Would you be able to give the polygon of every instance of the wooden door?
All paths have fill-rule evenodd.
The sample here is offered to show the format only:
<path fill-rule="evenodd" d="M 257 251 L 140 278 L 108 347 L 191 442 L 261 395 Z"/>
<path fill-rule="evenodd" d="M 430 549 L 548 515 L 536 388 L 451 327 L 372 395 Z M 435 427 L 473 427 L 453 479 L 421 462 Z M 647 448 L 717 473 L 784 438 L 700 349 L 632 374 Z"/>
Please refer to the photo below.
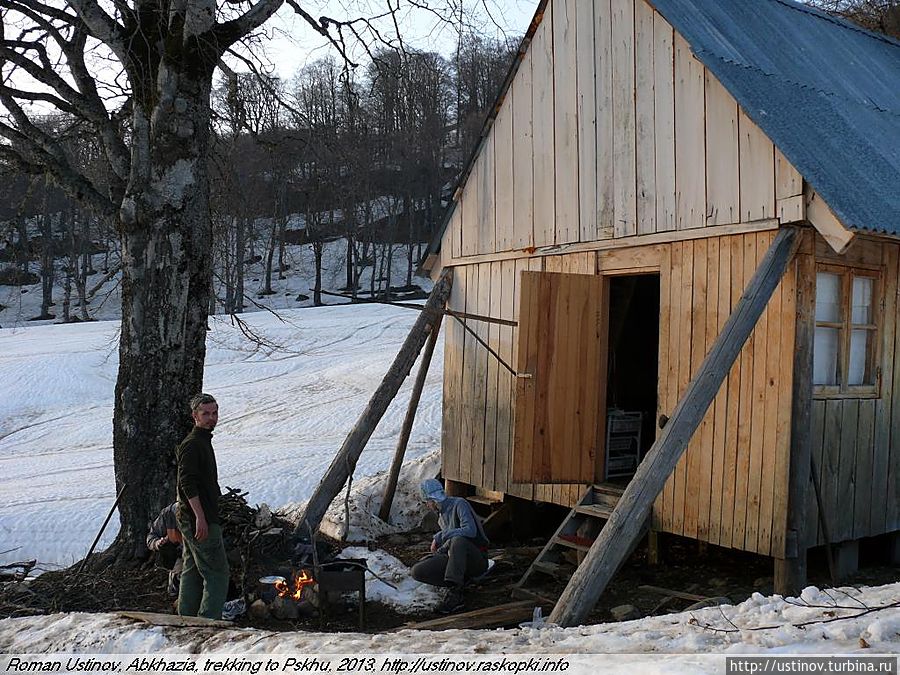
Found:
<path fill-rule="evenodd" d="M 532 483 L 589 483 L 594 480 L 597 458 L 601 456 L 603 412 L 605 404 L 606 337 L 604 280 L 600 276 L 542 272 L 522 272 L 520 309 L 514 445 L 513 452 L 513 481 Z"/>

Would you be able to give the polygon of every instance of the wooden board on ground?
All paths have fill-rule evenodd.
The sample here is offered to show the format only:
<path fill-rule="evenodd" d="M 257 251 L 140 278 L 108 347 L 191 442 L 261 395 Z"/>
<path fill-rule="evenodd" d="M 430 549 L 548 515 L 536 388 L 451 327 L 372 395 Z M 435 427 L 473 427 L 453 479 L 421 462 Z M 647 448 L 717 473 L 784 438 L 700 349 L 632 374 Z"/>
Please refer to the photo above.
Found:
<path fill-rule="evenodd" d="M 675 590 L 649 585 L 642 585 L 637 588 L 643 591 L 655 593 L 665 596 L 675 598 L 696 602 L 702 601 L 708 599 L 708 596 L 699 595 Z"/>
<path fill-rule="evenodd" d="M 133 611 L 118 611 L 117 615 L 157 626 L 196 627 L 201 627 L 236 628 L 234 624 L 228 621 L 208 619 L 201 617 L 192 617 L 149 612 Z"/>
<path fill-rule="evenodd" d="M 404 625 L 402 629 L 429 630 L 470 629 L 495 628 L 514 625 L 532 618 L 535 605 L 535 600 L 524 600 L 501 605 L 452 615 L 422 622 L 415 622 Z M 546 610 L 550 607 L 542 607 Z"/>

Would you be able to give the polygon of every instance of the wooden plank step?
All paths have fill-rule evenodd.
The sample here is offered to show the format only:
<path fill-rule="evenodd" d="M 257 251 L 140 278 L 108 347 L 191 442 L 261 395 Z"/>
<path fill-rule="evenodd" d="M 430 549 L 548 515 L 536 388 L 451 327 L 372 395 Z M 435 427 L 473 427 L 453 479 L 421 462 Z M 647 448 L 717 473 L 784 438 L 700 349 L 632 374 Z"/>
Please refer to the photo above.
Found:
<path fill-rule="evenodd" d="M 532 565 L 532 567 L 535 571 L 539 571 L 559 579 L 566 580 L 571 577 L 571 569 L 561 564 L 537 560 Z"/>
<path fill-rule="evenodd" d="M 586 505 L 579 505 L 573 508 L 579 514 L 605 520 L 608 520 L 614 508 L 615 507 L 604 504 L 590 504 Z"/>
<path fill-rule="evenodd" d="M 588 551 L 593 541 L 586 538 L 575 535 L 567 535 L 563 534 L 555 537 L 554 542 L 559 545 L 584 552 Z"/>
<path fill-rule="evenodd" d="M 609 483 L 597 483 L 592 486 L 595 493 L 602 493 L 614 496 L 621 497 L 624 493 L 625 488 L 615 484 Z"/>
<path fill-rule="evenodd" d="M 617 505 L 624 491 L 624 490 L 614 486 L 604 485 L 595 485 L 593 488 L 593 500 L 595 504 L 609 505 L 612 509 Z"/>
<path fill-rule="evenodd" d="M 452 615 L 422 622 L 408 623 L 396 630 L 408 629 L 423 630 L 477 629 L 504 627 L 514 625 L 532 618 L 535 605 L 535 599 L 527 599 L 501 605 Z M 552 607 L 552 603 L 541 603 L 544 609 Z"/>
<path fill-rule="evenodd" d="M 661 595 L 695 602 L 699 602 L 708 599 L 709 596 L 700 595 L 649 585 L 642 585 L 637 588 L 644 591 L 656 593 Z"/>

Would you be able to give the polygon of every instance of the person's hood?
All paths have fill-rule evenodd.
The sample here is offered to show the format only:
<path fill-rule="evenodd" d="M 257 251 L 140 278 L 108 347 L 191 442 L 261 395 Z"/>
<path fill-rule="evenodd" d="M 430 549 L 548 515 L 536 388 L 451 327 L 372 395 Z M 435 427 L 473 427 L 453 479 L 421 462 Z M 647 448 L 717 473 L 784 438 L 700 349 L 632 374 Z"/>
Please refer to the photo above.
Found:
<path fill-rule="evenodd" d="M 422 495 L 425 500 L 432 500 L 439 503 L 444 501 L 447 498 L 441 482 L 435 479 L 426 479 L 421 483 L 420 488 Z"/>

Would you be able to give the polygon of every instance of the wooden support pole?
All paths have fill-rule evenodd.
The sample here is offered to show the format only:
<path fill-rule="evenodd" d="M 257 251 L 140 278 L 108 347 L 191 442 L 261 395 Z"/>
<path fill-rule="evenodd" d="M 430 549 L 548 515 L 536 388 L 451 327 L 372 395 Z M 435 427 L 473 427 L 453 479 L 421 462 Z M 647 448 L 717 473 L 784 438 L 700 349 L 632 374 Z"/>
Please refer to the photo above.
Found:
<path fill-rule="evenodd" d="M 451 289 L 451 271 L 446 271 L 434 287 L 423 310 L 418 317 L 392 365 L 333 460 L 309 501 L 298 526 L 300 532 L 317 530 L 327 509 L 354 470 L 359 457 L 375 428 L 412 368 L 429 334 L 441 316 Z"/>
<path fill-rule="evenodd" d="M 435 348 L 441 325 L 442 317 L 439 314 L 431 330 L 413 388 L 407 410 L 386 484 L 379 512 L 379 516 L 382 521 L 388 522 L 399 476 L 423 388 Z"/>
<path fill-rule="evenodd" d="M 661 562 L 661 555 L 659 537 L 659 532 L 651 529 L 648 533 L 648 554 L 647 561 L 650 566 L 658 566 Z"/>
<path fill-rule="evenodd" d="M 822 536 L 825 542 L 825 549 L 829 575 L 832 585 L 836 585 L 838 581 L 835 564 L 833 548 L 821 490 L 819 483 L 818 476 L 819 475 L 814 456 L 810 456 L 810 470 L 815 497 L 817 510 L 817 518 L 819 526 L 822 532 Z"/>
<path fill-rule="evenodd" d="M 128 484 L 123 483 L 110 510 L 107 515 L 96 536 L 87 554 L 80 564 L 75 574 L 80 574 L 88 560 L 92 554 L 101 537 L 107 526 L 110 519 L 118 506 Z"/>
<path fill-rule="evenodd" d="M 813 345 L 815 326 L 815 262 L 811 247 L 809 252 L 797 256 L 797 284 L 792 391 L 791 434 L 786 521 L 785 549 L 783 556 L 776 552 L 774 567 L 774 592 L 785 596 L 798 594 L 806 585 L 807 575 L 807 547 L 809 543 L 806 528 L 808 508 L 808 488 L 811 476 L 812 446 L 811 442 L 812 420 Z M 810 245 L 812 233 L 806 232 Z"/>
<path fill-rule="evenodd" d="M 785 228 L 780 230 L 747 286 L 742 296 L 661 433 L 640 465 L 602 531 L 589 550 L 585 561 L 578 567 L 550 616 L 550 621 L 564 627 L 579 624 L 592 609 L 641 533 L 653 503 L 675 467 L 786 270 L 799 242 L 797 228 Z"/>

